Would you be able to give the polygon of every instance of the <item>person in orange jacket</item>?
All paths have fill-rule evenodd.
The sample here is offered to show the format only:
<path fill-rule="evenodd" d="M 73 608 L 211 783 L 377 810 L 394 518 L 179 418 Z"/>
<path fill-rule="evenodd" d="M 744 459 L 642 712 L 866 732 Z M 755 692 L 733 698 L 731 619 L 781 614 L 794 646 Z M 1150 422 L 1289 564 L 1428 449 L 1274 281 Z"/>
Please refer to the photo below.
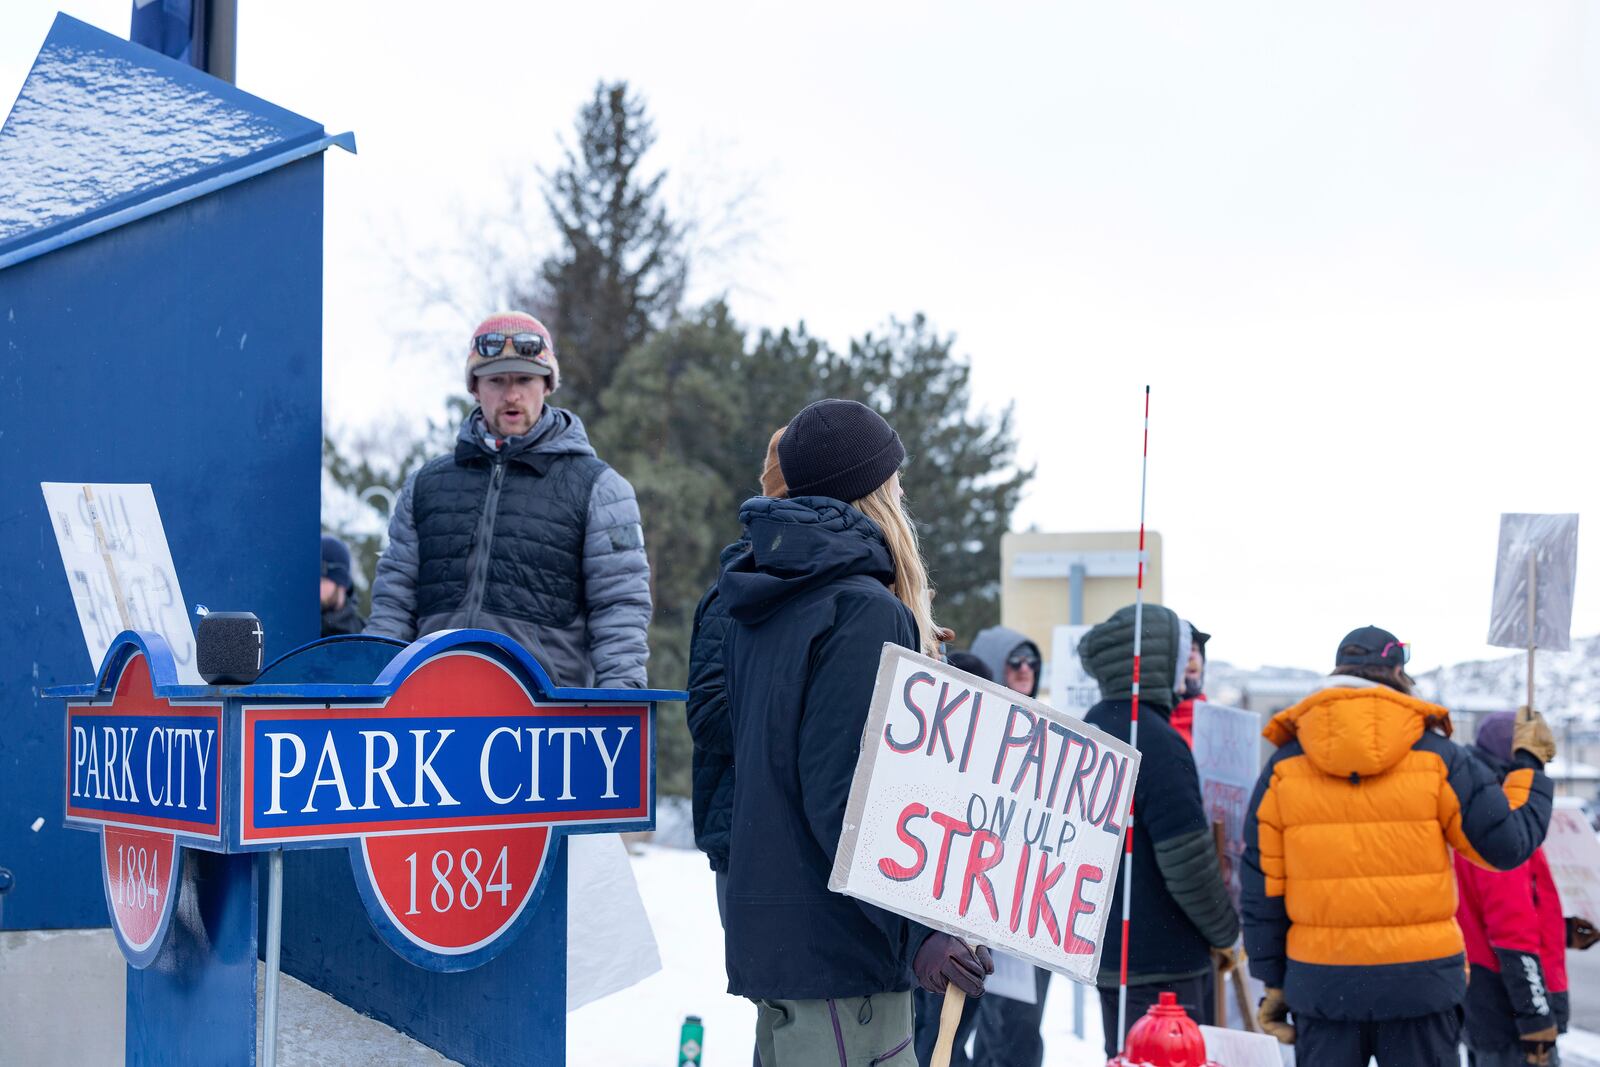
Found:
<path fill-rule="evenodd" d="M 1565 949 L 1588 949 L 1600 936 L 1585 919 L 1564 917 L 1560 897 L 1542 848 L 1526 863 L 1510 871 L 1490 871 L 1474 865 L 1459 854 L 1454 858 L 1460 898 L 1457 914 L 1470 964 L 1465 1019 L 1466 1040 L 1473 1067 L 1556 1067 L 1560 1060 L 1554 1047 L 1558 1033 L 1565 1031 L 1569 1012 Z M 1511 771 L 1515 713 L 1503 712 L 1486 717 L 1479 725 L 1473 752 L 1497 777 Z"/>
<path fill-rule="evenodd" d="M 1512 743 L 1514 765 L 1503 781 L 1451 740 L 1448 711 L 1411 695 L 1415 684 L 1405 671 L 1408 649 L 1389 632 L 1370 625 L 1351 632 L 1339 643 L 1335 671 L 1320 690 L 1275 716 L 1262 733 L 1279 747 L 1260 777 L 1247 813 L 1242 888 L 1244 939 L 1252 973 L 1268 987 L 1258 1015 L 1263 1031 L 1295 1045 L 1298 1067 L 1364 1067 L 1373 1056 L 1382 1067 L 1457 1067 L 1466 966 L 1462 933 L 1455 920 L 1457 897 L 1451 848 L 1479 865 L 1508 870 L 1526 862 L 1544 838 L 1552 810 L 1552 787 L 1542 768 L 1556 750 L 1549 727 L 1533 710 L 1518 718 Z"/>

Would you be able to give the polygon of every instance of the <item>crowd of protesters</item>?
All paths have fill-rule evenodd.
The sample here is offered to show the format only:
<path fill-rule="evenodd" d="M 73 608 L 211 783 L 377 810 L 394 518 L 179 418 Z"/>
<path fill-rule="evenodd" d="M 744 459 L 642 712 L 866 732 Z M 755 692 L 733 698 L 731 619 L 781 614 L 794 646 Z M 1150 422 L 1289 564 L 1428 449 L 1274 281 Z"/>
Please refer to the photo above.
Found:
<path fill-rule="evenodd" d="M 1125 1010 L 1122 942 L 1107 938 L 1098 979 L 1106 1056 L 1122 1049 L 1118 1018 L 1133 1022 L 1166 991 L 1199 1023 L 1213 1020 L 1214 983 L 1242 962 L 1266 986 L 1255 1024 L 1294 1049 L 1300 1067 L 1454 1067 L 1464 1042 L 1477 1067 L 1558 1064 L 1555 1041 L 1567 1022 L 1565 952 L 1600 939 L 1587 917 L 1565 917 L 1540 846 L 1551 818 L 1553 735 L 1534 709 L 1488 717 L 1470 749 L 1452 740 L 1448 710 L 1416 697 L 1405 644 L 1380 627 L 1358 627 L 1336 645 L 1333 672 L 1313 694 L 1272 717 L 1263 734 L 1275 745 L 1247 808 L 1240 908 L 1228 894 L 1191 747 L 1210 637 L 1164 606 L 1123 607 L 1087 633 L 1077 651 L 1102 696 L 1085 721 L 1127 742 L 1136 693 L 1140 716 Z M 934 621 L 933 594 L 904 496 L 918 481 L 899 436 L 882 415 L 855 401 L 819 400 L 774 430 L 759 475 L 761 494 L 740 506 L 737 538 L 721 552 L 720 574 L 695 611 L 689 666 L 694 838 L 714 869 L 730 991 L 756 1004 L 756 1065 L 906 1065 L 930 1061 L 946 987 L 966 992 L 952 1064 L 1039 1067 L 1050 972 L 1035 968 L 1035 1003 L 984 994 L 991 952 L 827 888 L 883 644 L 893 642 L 1035 697 L 1044 662 L 1037 642 L 999 626 L 974 635 L 966 652 Z M 371 621 L 356 613 L 349 551 L 331 536 L 322 541 L 323 636 L 363 632 L 407 640 L 439 627 L 496 629 L 524 643 L 560 686 L 642 687 L 651 604 L 644 537 L 631 485 L 594 453 L 578 415 L 548 403 L 560 375 L 551 333 L 530 315 L 493 315 L 473 330 L 463 372 L 478 405 L 462 424 L 454 450 L 412 473 L 399 497 L 375 581 Z M 1143 671 L 1133 672 L 1136 625 Z M 1119 878 L 1110 913 L 1124 910 Z"/>

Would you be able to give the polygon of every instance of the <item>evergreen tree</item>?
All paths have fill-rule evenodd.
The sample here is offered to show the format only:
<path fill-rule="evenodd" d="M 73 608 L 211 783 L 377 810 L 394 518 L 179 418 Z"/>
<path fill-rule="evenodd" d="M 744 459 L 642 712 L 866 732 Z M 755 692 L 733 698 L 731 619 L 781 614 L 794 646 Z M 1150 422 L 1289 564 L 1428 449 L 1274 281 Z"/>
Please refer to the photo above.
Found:
<path fill-rule="evenodd" d="M 743 334 L 722 303 L 715 303 L 680 320 L 629 352 L 604 400 L 608 414 L 596 447 L 635 486 L 651 568 L 653 616 L 649 632 L 651 685 L 676 689 L 685 685 L 693 615 L 700 597 L 716 576 L 718 550 L 738 535 L 737 506 L 745 485 L 756 481 L 761 457 L 746 461 L 748 477 L 734 479 L 727 474 L 735 451 L 729 446 L 746 420 L 737 370 L 744 348 Z M 689 793 L 690 744 L 683 714 L 667 713 L 658 720 L 658 785 L 666 793 Z"/>
<path fill-rule="evenodd" d="M 372 426 L 360 432 L 336 434 L 324 427 L 322 453 L 323 483 L 322 529 L 343 540 L 352 552 L 355 587 L 352 594 L 362 615 L 371 615 L 371 588 L 385 543 L 391 503 L 397 500 L 407 477 L 429 459 L 452 447 L 457 428 L 475 403 L 467 396 L 460 395 L 447 398 L 447 414 L 442 420 L 430 419 L 425 430 L 419 435 L 409 421 L 397 419 L 387 426 Z"/>
<path fill-rule="evenodd" d="M 681 226 L 669 217 L 659 195 L 665 171 L 646 177 L 641 168 L 643 158 L 655 142 L 655 131 L 641 99 L 629 93 L 626 82 L 597 85 L 592 99 L 581 109 L 576 125 L 577 145 L 566 150 L 564 164 L 546 179 L 544 198 L 563 243 L 541 266 L 544 294 L 525 294 L 529 306 L 549 306 L 562 366 L 563 404 L 578 410 L 592 429 L 604 419 L 606 392 L 627 354 L 675 315 L 683 296 L 688 267 Z"/>
<path fill-rule="evenodd" d="M 887 332 L 853 341 L 843 366 L 835 371 L 840 395 L 869 404 L 885 416 L 901 435 L 909 456 L 903 479 L 907 503 L 916 521 L 921 546 L 936 593 L 934 618 L 957 632 L 957 646 L 968 646 L 978 630 L 999 622 L 1000 541 L 1033 470 L 1017 468 L 1010 405 L 994 417 L 971 409 L 969 364 L 953 353 L 954 335 L 940 336 L 919 313 L 908 323 L 892 319 Z"/>

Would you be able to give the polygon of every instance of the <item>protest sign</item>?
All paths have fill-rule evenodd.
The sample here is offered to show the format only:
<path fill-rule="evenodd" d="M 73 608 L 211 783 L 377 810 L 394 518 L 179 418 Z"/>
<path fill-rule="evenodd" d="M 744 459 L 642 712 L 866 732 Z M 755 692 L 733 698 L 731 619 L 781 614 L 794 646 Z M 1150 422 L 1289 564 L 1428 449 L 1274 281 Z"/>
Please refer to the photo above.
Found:
<path fill-rule="evenodd" d="M 1206 1055 L 1209 1061 L 1229 1067 L 1282 1067 L 1281 1045 L 1274 1037 L 1200 1024 L 1199 1029 L 1205 1041 Z"/>
<path fill-rule="evenodd" d="M 1051 707 L 1080 720 L 1100 699 L 1098 682 L 1083 666 L 1077 650 L 1079 642 L 1092 627 L 1086 625 L 1060 625 L 1053 628 L 1051 658 Z"/>
<path fill-rule="evenodd" d="M 1575 582 L 1579 516 L 1575 514 L 1522 514 L 1502 513 L 1488 644 L 1500 647 L 1569 650 Z M 1530 641 L 1529 614 L 1536 615 Z"/>
<path fill-rule="evenodd" d="M 94 484 L 45 482 L 41 484 L 93 670 L 98 670 L 114 638 L 124 630 L 154 631 L 167 640 L 182 684 L 204 684 L 197 668 L 194 634 L 150 484 Z"/>
<path fill-rule="evenodd" d="M 1037 1002 L 1037 991 L 1034 966 L 1025 961 L 996 950 L 992 955 L 994 970 L 985 983 L 985 995 L 997 995 L 1032 1005 Z"/>
<path fill-rule="evenodd" d="M 1230 892 L 1236 908 L 1240 899 L 1240 866 L 1244 850 L 1244 827 L 1248 805 L 1259 771 L 1260 720 L 1254 713 L 1222 705 L 1199 702 L 1194 705 L 1193 736 L 1195 761 L 1200 780 L 1202 796 L 1209 820 L 1224 825 L 1224 868 Z"/>
<path fill-rule="evenodd" d="M 1128 744 L 1022 695 L 892 644 L 883 653 L 829 887 L 914 919 L 928 926 L 997 948 L 1081 982 L 1095 981 L 1140 757 Z"/>
<path fill-rule="evenodd" d="M 1557 807 L 1552 814 L 1543 848 L 1566 915 L 1581 917 L 1600 925 L 1600 843 L 1580 809 Z"/>

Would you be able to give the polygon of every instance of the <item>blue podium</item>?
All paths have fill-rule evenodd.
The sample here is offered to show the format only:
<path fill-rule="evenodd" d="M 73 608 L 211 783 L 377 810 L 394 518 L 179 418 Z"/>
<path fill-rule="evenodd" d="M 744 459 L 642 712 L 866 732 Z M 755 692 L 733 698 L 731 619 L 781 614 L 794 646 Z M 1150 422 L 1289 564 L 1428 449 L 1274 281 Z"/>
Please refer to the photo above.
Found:
<path fill-rule="evenodd" d="M 489 630 L 434 633 L 407 646 L 381 638 L 345 637 L 312 642 L 273 663 L 249 686 L 179 685 L 170 652 L 158 634 L 129 631 L 118 637 L 93 683 L 51 688 L 45 695 L 67 702 L 63 776 L 67 825 L 98 833 L 102 891 L 128 965 L 144 972 L 140 998 L 129 997 L 128 1063 L 255 1062 L 257 854 L 318 857 L 288 881 L 289 927 L 300 908 L 322 933 L 318 958 L 285 961 L 349 983 L 335 995 L 459 1060 L 483 1064 L 562 1060 L 565 1047 L 565 835 L 653 828 L 656 704 L 685 697 L 671 691 L 556 688 L 522 646 Z M 277 947 L 268 938 L 269 990 Z"/>

